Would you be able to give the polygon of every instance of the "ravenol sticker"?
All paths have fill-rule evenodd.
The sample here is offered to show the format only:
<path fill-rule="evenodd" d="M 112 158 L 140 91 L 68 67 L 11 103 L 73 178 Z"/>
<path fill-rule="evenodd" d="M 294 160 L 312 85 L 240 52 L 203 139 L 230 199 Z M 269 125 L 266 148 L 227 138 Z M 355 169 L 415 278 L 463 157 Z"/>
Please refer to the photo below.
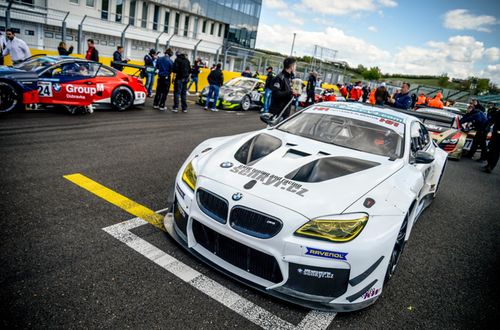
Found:
<path fill-rule="evenodd" d="M 305 254 L 308 255 L 326 258 L 341 260 L 346 260 L 346 257 L 348 253 L 332 251 L 318 249 L 307 247 L 306 246 L 307 250 Z"/>

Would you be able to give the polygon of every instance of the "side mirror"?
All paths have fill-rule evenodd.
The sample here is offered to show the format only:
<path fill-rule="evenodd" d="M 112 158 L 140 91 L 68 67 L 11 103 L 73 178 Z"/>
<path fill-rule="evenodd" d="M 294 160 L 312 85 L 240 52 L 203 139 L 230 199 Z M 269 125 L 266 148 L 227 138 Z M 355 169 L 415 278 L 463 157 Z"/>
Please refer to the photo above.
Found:
<path fill-rule="evenodd" d="M 275 124 L 273 120 L 273 115 L 269 113 L 264 113 L 260 114 L 260 116 L 261 121 L 262 121 L 266 124 L 270 126 L 273 126 Z"/>
<path fill-rule="evenodd" d="M 431 154 L 427 152 L 420 150 L 418 151 L 417 151 L 415 155 L 414 162 L 416 164 L 428 164 L 433 162 L 434 160 L 434 156 Z"/>

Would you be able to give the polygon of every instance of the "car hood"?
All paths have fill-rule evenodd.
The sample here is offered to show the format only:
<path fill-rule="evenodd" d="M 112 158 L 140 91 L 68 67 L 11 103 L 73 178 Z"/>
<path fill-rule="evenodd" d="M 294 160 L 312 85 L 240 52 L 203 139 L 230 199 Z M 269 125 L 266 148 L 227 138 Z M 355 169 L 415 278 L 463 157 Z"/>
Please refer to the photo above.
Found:
<path fill-rule="evenodd" d="M 343 213 L 349 206 L 401 168 L 403 164 L 401 158 L 391 162 L 387 157 L 383 157 L 336 146 L 283 132 L 275 129 L 267 129 L 232 139 L 193 161 L 198 176 L 206 177 L 234 188 L 235 193 L 251 194 L 293 210 L 308 218 Z M 281 143 L 273 151 L 259 159 L 245 164 L 235 159 L 235 154 L 251 140 L 263 134 L 278 139 Z M 313 176 L 308 175 L 311 164 L 317 164 L 322 162 Z"/>
<path fill-rule="evenodd" d="M 12 67 L 4 66 L 0 66 L 0 76 L 1 78 L 14 79 L 37 79 L 38 77 L 37 73 L 28 71 L 20 70 Z"/>

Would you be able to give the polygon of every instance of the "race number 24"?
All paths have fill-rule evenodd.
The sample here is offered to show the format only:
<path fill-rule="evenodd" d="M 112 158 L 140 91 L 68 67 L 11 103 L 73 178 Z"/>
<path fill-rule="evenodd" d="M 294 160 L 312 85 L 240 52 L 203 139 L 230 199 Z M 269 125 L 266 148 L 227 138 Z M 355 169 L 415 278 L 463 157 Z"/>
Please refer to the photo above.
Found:
<path fill-rule="evenodd" d="M 41 97 L 52 97 L 52 84 L 49 82 L 39 82 L 38 85 L 38 95 Z"/>

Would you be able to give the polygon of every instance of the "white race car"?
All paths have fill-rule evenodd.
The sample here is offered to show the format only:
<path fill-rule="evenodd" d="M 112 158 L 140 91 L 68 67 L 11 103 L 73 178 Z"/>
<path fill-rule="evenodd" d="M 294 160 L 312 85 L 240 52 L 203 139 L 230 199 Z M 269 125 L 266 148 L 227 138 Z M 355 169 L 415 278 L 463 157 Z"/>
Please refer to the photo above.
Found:
<path fill-rule="evenodd" d="M 186 160 L 176 178 L 174 203 L 164 222 L 167 232 L 186 249 L 211 266 L 248 285 L 290 302 L 319 310 L 350 311 L 363 308 L 375 302 L 380 295 L 384 285 L 392 276 L 415 221 L 435 196 L 447 161 L 447 153 L 436 146 L 427 130 L 417 118 L 390 110 L 357 103 L 327 102 L 309 107 L 276 126 L 240 135 L 210 139 L 200 144 Z"/>

